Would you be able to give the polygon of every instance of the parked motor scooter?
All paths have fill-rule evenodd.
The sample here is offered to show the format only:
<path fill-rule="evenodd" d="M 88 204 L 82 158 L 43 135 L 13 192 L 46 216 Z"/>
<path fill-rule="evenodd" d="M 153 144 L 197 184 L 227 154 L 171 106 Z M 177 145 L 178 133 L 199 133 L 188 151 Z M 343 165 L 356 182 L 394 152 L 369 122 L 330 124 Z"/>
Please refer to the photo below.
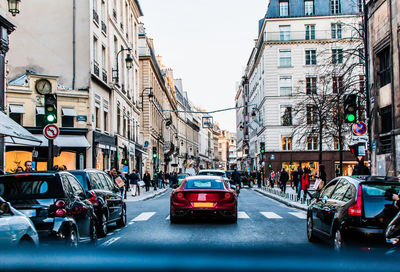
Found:
<path fill-rule="evenodd" d="M 386 254 L 392 254 L 397 253 L 395 254 L 400 254 L 400 210 L 397 214 L 388 225 L 386 229 L 385 234 L 386 241 L 387 243 L 392 245 L 392 248 L 387 251 Z"/>

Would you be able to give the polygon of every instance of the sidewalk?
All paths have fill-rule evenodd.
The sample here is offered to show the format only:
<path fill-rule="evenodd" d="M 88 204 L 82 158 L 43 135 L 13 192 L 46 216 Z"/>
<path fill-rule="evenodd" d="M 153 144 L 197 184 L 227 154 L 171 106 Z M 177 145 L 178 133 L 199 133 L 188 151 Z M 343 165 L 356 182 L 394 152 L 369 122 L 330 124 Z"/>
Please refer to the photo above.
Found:
<path fill-rule="evenodd" d="M 280 189 L 275 187 L 276 188 L 265 187 L 259 188 L 255 186 L 254 185 L 253 190 L 262 194 L 268 197 L 284 204 L 288 206 L 307 211 L 308 204 L 309 204 L 311 200 L 309 196 L 307 196 L 306 202 L 303 202 L 303 200 L 297 201 L 297 195 L 294 189 L 289 186 L 287 186 L 286 190 L 286 194 L 283 194 Z"/>
<path fill-rule="evenodd" d="M 162 189 L 153 190 L 155 189 L 152 186 L 148 192 L 145 191 L 145 187 L 140 187 L 140 196 L 132 196 L 130 191 L 127 192 L 127 199 L 125 199 L 125 202 L 134 202 L 147 200 L 153 198 L 166 192 L 169 188 L 169 187 Z"/>

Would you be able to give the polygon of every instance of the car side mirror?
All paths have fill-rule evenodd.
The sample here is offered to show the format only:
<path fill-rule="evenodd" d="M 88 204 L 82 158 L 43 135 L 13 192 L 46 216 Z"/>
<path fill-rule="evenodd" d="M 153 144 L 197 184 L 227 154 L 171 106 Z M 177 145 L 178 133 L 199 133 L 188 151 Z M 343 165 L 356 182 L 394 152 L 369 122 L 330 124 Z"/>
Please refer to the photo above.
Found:
<path fill-rule="evenodd" d="M 236 186 L 235 185 L 231 185 L 230 187 L 232 190 L 236 190 Z"/>
<path fill-rule="evenodd" d="M 5 202 L 1 202 L 0 205 L 0 215 L 6 214 L 10 214 L 11 213 L 11 209 L 9 203 Z"/>

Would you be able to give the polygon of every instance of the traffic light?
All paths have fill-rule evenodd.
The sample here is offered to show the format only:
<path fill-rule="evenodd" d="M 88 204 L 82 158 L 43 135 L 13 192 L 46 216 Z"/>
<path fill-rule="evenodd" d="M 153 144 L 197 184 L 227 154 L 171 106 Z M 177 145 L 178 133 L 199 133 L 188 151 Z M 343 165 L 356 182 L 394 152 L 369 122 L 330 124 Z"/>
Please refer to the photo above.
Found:
<path fill-rule="evenodd" d="M 45 124 L 48 124 L 57 123 L 57 95 L 55 94 L 46 94 L 45 97 Z"/>
<path fill-rule="evenodd" d="M 152 154 L 153 159 L 156 159 L 157 157 L 157 147 L 154 147 L 152 148 L 153 152 L 153 156 Z"/>
<path fill-rule="evenodd" d="M 353 94 L 349 94 L 349 95 L 344 96 L 344 110 L 345 122 L 348 123 L 353 123 L 357 122 L 357 111 L 358 107 L 357 102 L 357 95 Z"/>
<path fill-rule="evenodd" d="M 272 169 L 272 164 L 268 164 L 268 168 L 271 169 Z"/>
<path fill-rule="evenodd" d="M 260 153 L 263 154 L 265 153 L 265 142 L 260 142 Z"/>

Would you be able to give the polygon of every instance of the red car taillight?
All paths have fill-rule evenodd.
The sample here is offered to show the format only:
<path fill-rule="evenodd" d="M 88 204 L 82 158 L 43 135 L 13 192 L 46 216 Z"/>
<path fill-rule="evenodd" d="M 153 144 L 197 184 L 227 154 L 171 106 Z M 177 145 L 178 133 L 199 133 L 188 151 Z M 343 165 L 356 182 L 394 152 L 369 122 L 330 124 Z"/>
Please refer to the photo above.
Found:
<path fill-rule="evenodd" d="M 227 199 L 231 198 L 231 194 L 229 193 L 225 193 L 225 198 Z"/>
<path fill-rule="evenodd" d="M 362 189 L 360 184 L 357 196 L 356 204 L 350 207 L 349 207 L 348 211 L 349 215 L 357 216 L 361 216 L 362 214 Z"/>
<path fill-rule="evenodd" d="M 65 216 L 67 213 L 68 212 L 64 209 L 57 209 L 56 212 L 56 216 L 61 217 Z"/>
<path fill-rule="evenodd" d="M 183 199 L 183 193 L 180 192 L 176 194 L 177 198 L 179 199 Z"/>
<path fill-rule="evenodd" d="M 96 195 L 93 191 L 89 191 L 89 193 L 91 196 L 88 200 L 93 204 L 97 205 L 98 203 L 98 201 Z"/>
<path fill-rule="evenodd" d="M 61 200 L 59 200 L 55 202 L 55 206 L 58 208 L 63 208 L 65 205 L 65 201 Z"/>

